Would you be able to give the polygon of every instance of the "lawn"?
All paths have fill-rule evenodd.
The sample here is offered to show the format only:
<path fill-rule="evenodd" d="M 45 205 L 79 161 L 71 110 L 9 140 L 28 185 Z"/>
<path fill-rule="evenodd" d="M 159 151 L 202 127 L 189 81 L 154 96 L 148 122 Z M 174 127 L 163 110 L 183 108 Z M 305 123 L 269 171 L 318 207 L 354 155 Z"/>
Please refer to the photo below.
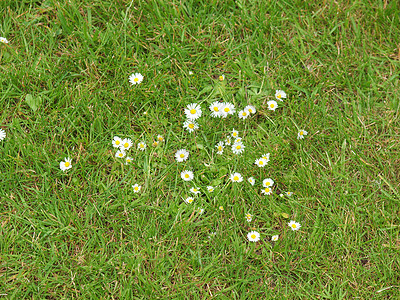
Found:
<path fill-rule="evenodd" d="M 65 1 L 1 0 L 0 9 L 0 56 L 0 299 L 400 299 L 400 120 L 400 5 L 395 1 L 302 1 L 212 0 L 208 1 L 76 0 Z M 114 145 L 119 138 L 130 144 L 124 152 Z M 228 108 L 234 113 L 213 113 L 209 107 Z M 184 181 L 183 171 L 193 174 L 193 180 Z M 184 109 L 195 103 L 195 113 Z M 176 153 L 185 148 L 183 159 Z"/>

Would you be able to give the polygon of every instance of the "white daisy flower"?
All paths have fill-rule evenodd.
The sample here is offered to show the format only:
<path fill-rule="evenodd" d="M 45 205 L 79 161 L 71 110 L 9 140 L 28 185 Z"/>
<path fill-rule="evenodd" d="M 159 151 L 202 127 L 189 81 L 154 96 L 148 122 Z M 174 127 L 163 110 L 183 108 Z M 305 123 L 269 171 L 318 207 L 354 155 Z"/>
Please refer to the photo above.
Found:
<path fill-rule="evenodd" d="M 238 117 L 241 119 L 245 119 L 249 116 L 249 112 L 245 110 L 241 110 L 240 112 L 239 110 Z"/>
<path fill-rule="evenodd" d="M 198 194 L 200 194 L 200 190 L 197 188 L 193 187 L 190 189 L 190 193 L 191 192 L 197 195 Z"/>
<path fill-rule="evenodd" d="M 145 142 L 141 141 L 143 142 L 139 142 L 137 146 L 138 150 L 144 151 L 145 150 L 147 146 Z"/>
<path fill-rule="evenodd" d="M 304 130 L 301 130 L 298 132 L 297 139 L 303 139 L 305 135 L 309 134 L 308 133 L 308 132 Z"/>
<path fill-rule="evenodd" d="M 121 144 L 120 149 L 125 151 L 130 149 L 131 148 L 133 144 L 131 139 L 127 138 L 123 140 L 122 140 Z"/>
<path fill-rule="evenodd" d="M 271 237 L 271 241 L 275 242 L 278 241 L 279 237 L 279 235 L 275 235 Z"/>
<path fill-rule="evenodd" d="M 252 221 L 252 217 L 254 217 L 249 213 L 248 212 L 245 216 L 247 221 L 250 222 Z"/>
<path fill-rule="evenodd" d="M 262 195 L 263 194 L 268 195 L 272 194 L 272 189 L 267 187 L 265 187 L 265 188 L 261 190 Z"/>
<path fill-rule="evenodd" d="M 282 99 L 287 97 L 286 93 L 282 90 L 276 90 L 275 96 L 277 100 L 283 101 Z"/>
<path fill-rule="evenodd" d="M 230 146 L 231 144 L 231 138 L 229 137 L 227 137 L 225 141 L 225 145 Z"/>
<path fill-rule="evenodd" d="M 230 178 L 232 182 L 242 182 L 243 180 L 243 178 L 241 174 L 236 172 L 236 173 L 231 174 Z"/>
<path fill-rule="evenodd" d="M 285 197 L 284 196 L 282 193 L 278 195 L 281 197 Z"/>
<path fill-rule="evenodd" d="M 140 185 L 136 184 L 134 185 L 132 185 L 132 186 L 134 193 L 138 193 L 140 191 L 141 187 Z"/>
<path fill-rule="evenodd" d="M 9 42 L 6 38 L 2 37 L 0 37 L 0 43 L 3 43 L 8 44 Z"/>
<path fill-rule="evenodd" d="M 265 160 L 267 161 L 265 162 L 269 162 L 270 160 L 270 153 L 265 153 L 267 154 L 264 154 L 260 157 Z"/>
<path fill-rule="evenodd" d="M 299 230 L 301 226 L 300 223 L 296 222 L 292 220 L 288 223 L 288 226 L 294 231 L 295 231 Z"/>
<path fill-rule="evenodd" d="M 233 138 L 238 138 L 239 136 L 239 132 L 233 128 L 233 129 L 231 134 Z"/>
<path fill-rule="evenodd" d="M 183 200 L 188 204 L 190 204 L 194 202 L 194 198 L 193 197 L 189 197 Z"/>
<path fill-rule="evenodd" d="M 222 114 L 223 104 L 217 101 L 214 101 L 209 107 L 209 108 L 211 112 L 211 116 L 215 118 L 216 117 L 221 117 L 223 113 Z"/>
<path fill-rule="evenodd" d="M 199 214 L 203 214 L 205 210 L 204 208 L 200 208 L 199 210 Z"/>
<path fill-rule="evenodd" d="M 252 231 L 248 233 L 247 236 L 248 240 L 252 242 L 256 242 L 260 240 L 260 234 L 256 231 Z"/>
<path fill-rule="evenodd" d="M 241 154 L 244 150 L 245 147 L 243 143 L 237 143 L 233 144 L 231 149 L 234 154 Z"/>
<path fill-rule="evenodd" d="M 187 129 L 190 133 L 199 128 L 199 126 L 196 121 L 190 120 L 186 120 L 183 125 L 183 128 Z"/>
<path fill-rule="evenodd" d="M 1 129 L 0 130 L 0 141 L 4 140 L 6 138 L 6 134 L 5 130 Z"/>
<path fill-rule="evenodd" d="M 274 181 L 270 178 L 266 178 L 268 179 L 264 179 L 263 182 L 263 187 L 272 187 L 274 183 Z"/>
<path fill-rule="evenodd" d="M 176 152 L 175 157 L 178 162 L 182 162 L 188 159 L 189 153 L 186 149 L 181 149 Z"/>
<path fill-rule="evenodd" d="M 265 167 L 267 165 L 267 161 L 265 159 L 261 158 L 260 159 L 256 159 L 255 164 L 259 167 Z"/>
<path fill-rule="evenodd" d="M 221 141 L 215 146 L 218 150 L 217 154 L 220 154 L 220 156 L 223 152 L 224 147 L 224 143 L 225 142 Z"/>
<path fill-rule="evenodd" d="M 144 77 L 139 73 L 135 73 L 133 74 L 129 77 L 130 84 L 131 83 L 133 85 L 140 84 L 143 80 Z"/>
<path fill-rule="evenodd" d="M 234 140 L 234 144 L 241 143 L 242 142 L 242 138 L 239 137 Z"/>
<path fill-rule="evenodd" d="M 186 171 L 182 171 L 181 174 L 181 178 L 185 181 L 189 181 L 193 180 L 194 176 L 194 173 L 192 171 L 184 170 Z"/>
<path fill-rule="evenodd" d="M 127 156 L 125 161 L 125 165 L 126 165 L 130 164 L 133 160 L 133 158 L 132 158 L 128 156 Z"/>
<path fill-rule="evenodd" d="M 220 82 L 221 81 L 225 80 L 225 75 L 220 75 L 219 78 Z"/>
<path fill-rule="evenodd" d="M 188 75 L 193 75 L 194 74 L 191 70 L 190 72 L 189 70 Z"/>
<path fill-rule="evenodd" d="M 223 206 L 219 206 L 219 210 L 224 211 L 224 210 Z"/>
<path fill-rule="evenodd" d="M 126 157 L 124 156 L 126 155 L 125 151 L 121 150 L 118 150 L 115 155 L 115 157 L 120 158 Z"/>
<path fill-rule="evenodd" d="M 248 178 L 248 181 L 253 187 L 255 183 L 255 179 L 253 177 L 249 177 L 251 178 Z"/>
<path fill-rule="evenodd" d="M 159 144 L 159 142 L 158 141 L 154 141 L 152 144 L 153 147 L 157 147 Z"/>
<path fill-rule="evenodd" d="M 65 172 L 67 170 L 72 168 L 72 158 L 71 160 L 68 156 L 68 158 L 65 158 L 63 162 L 62 160 L 60 163 L 60 169 Z"/>
<path fill-rule="evenodd" d="M 289 197 L 291 197 L 293 194 L 293 192 L 285 192 L 285 194 Z"/>
<path fill-rule="evenodd" d="M 254 106 L 250 105 L 249 105 L 245 107 L 244 110 L 249 112 L 251 114 L 255 114 L 256 112 L 256 108 Z"/>
<path fill-rule="evenodd" d="M 268 108 L 269 110 L 273 110 L 274 111 L 278 106 L 276 101 L 272 100 L 271 100 L 267 102 Z"/>
<path fill-rule="evenodd" d="M 122 143 L 122 139 L 117 136 L 114 136 L 113 141 L 112 139 L 112 144 L 114 148 L 118 148 L 121 147 Z"/>
<path fill-rule="evenodd" d="M 207 186 L 208 193 L 209 192 L 213 192 L 214 191 L 214 187 L 212 186 Z"/>
<path fill-rule="evenodd" d="M 194 120 L 200 117 L 202 113 L 201 107 L 196 103 L 194 103 L 187 105 L 187 106 L 184 111 L 185 111 L 185 116 L 186 114 L 187 119 Z"/>
<path fill-rule="evenodd" d="M 164 141 L 164 137 L 161 135 L 157 135 L 157 139 L 159 142 L 163 142 Z"/>
<path fill-rule="evenodd" d="M 229 115 L 230 115 L 234 114 L 236 110 L 235 109 L 234 104 L 228 102 L 224 102 L 222 108 L 222 115 L 220 115 L 224 118 L 225 118 Z"/>

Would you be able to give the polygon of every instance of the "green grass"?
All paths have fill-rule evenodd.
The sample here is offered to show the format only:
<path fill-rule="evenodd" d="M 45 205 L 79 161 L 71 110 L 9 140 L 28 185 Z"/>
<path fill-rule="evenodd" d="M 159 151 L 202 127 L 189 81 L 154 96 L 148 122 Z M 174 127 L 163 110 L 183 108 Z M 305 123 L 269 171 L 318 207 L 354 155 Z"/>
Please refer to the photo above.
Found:
<path fill-rule="evenodd" d="M 396 1 L 210 1 L 76 1 L 17 1 L 0 1 L 0 36 L 6 37 L 11 43 L 0 45 L 0 126 L 8 136 L 0 144 L 0 295 L 7 299 L 395 299 L 400 295 L 400 217 L 399 204 L 400 158 L 399 86 L 400 58 L 400 8 Z M 209 117 L 208 104 L 216 100 L 233 101 L 238 109 L 250 103 L 257 108 L 257 114 L 243 122 L 234 116 L 219 120 Z M 133 164 L 127 167 L 115 158 L 111 141 L 114 135 L 147 141 L 145 153 L 132 149 Z M 233 127 L 238 130 L 247 148 L 242 156 L 232 155 L 228 146 L 222 156 L 215 155 L 215 145 L 229 134 Z M 199 130 L 193 135 L 182 129 L 184 120 L 183 107 L 192 102 L 201 103 L 203 110 Z M 267 110 L 266 101 L 274 99 L 275 89 L 283 89 L 289 96 L 275 111 Z M 228 179 L 233 171 L 257 178 L 254 188 L 247 181 L 233 186 Z M 274 195 L 260 195 L 260 181 L 269 177 L 275 180 Z M 201 188 L 202 196 L 191 206 L 182 201 L 194 185 Z M 267 151 L 271 153 L 271 161 L 263 170 L 253 165 L 254 160 Z M 189 161 L 177 164 L 173 154 L 182 147 L 190 150 Z M 187 184 L 179 178 L 183 168 L 195 171 L 195 183 Z M 127 79 L 135 71 L 146 76 L 139 86 L 131 86 Z M 59 168 L 59 162 L 68 156 L 72 158 L 73 168 L 64 174 Z M 253 229 L 261 232 L 261 242 L 249 243 L 246 234 Z M 299 221 L 303 227 L 294 233 L 287 225 L 289 220 Z M 214 195 L 206 193 L 206 186 L 220 179 Z M 303 141 L 295 139 L 300 128 L 310 132 Z M 158 133 L 166 140 L 156 148 L 151 146 Z M 142 193 L 134 194 L 131 187 L 135 182 L 142 185 Z M 278 197 L 283 191 L 294 191 L 293 197 Z M 250 224 L 244 219 L 248 211 L 255 216 Z M 34 111 L 25 99 L 31 98 L 38 108 Z M 270 236 L 280 234 L 278 243 L 270 243 Z M 200 206 L 206 209 L 201 216 L 194 210 Z M 217 79 L 222 73 L 227 77 L 222 83 Z M 215 231 L 217 235 L 209 240 L 209 234 Z"/>

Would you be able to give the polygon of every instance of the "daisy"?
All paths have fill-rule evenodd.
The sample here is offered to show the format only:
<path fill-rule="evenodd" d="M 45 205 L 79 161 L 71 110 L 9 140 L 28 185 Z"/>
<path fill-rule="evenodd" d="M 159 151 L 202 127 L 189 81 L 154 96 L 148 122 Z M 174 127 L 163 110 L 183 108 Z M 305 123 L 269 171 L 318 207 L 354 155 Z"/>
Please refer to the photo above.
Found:
<path fill-rule="evenodd" d="M 199 210 L 199 214 L 203 214 L 205 210 L 204 208 L 200 208 Z"/>
<path fill-rule="evenodd" d="M 281 90 L 276 90 L 275 96 L 277 100 L 283 101 L 282 98 L 286 98 L 286 96 L 287 96 L 285 92 Z"/>
<path fill-rule="evenodd" d="M 132 186 L 134 193 L 138 193 L 140 191 L 141 187 L 140 185 L 136 184 L 134 185 L 132 185 Z"/>
<path fill-rule="evenodd" d="M 285 194 L 289 197 L 291 197 L 293 194 L 293 192 L 285 192 Z"/>
<path fill-rule="evenodd" d="M 185 112 L 187 119 L 194 120 L 200 117 L 202 113 L 201 108 L 197 103 L 193 103 L 188 105 L 187 106 L 184 111 L 186 111 Z"/>
<path fill-rule="evenodd" d="M 194 121 L 190 120 L 186 120 L 183 125 L 183 127 L 189 131 L 190 133 L 199 128 L 198 124 Z"/>
<path fill-rule="evenodd" d="M 115 155 L 115 157 L 120 158 L 126 157 L 124 156 L 126 155 L 125 151 L 121 150 L 118 150 Z"/>
<path fill-rule="evenodd" d="M 5 43 L 6 44 L 10 42 L 5 38 L 3 37 L 0 37 L 0 43 Z"/>
<path fill-rule="evenodd" d="M 157 135 L 157 139 L 159 142 L 163 142 L 164 141 L 164 137 L 161 135 Z"/>
<path fill-rule="evenodd" d="M 263 158 L 259 158 L 261 159 L 256 159 L 255 164 L 259 167 L 265 167 L 267 165 L 267 161 Z"/>
<path fill-rule="evenodd" d="M 223 206 L 219 206 L 219 210 L 224 211 L 224 210 Z"/>
<path fill-rule="evenodd" d="M 191 70 L 190 72 L 189 70 L 188 75 L 193 75 L 194 74 Z"/>
<path fill-rule="evenodd" d="M 267 102 L 268 108 L 269 110 L 273 110 L 274 111 L 278 106 L 276 101 L 272 100 L 271 100 Z"/>
<path fill-rule="evenodd" d="M 301 226 L 300 223 L 296 222 L 292 220 L 288 223 L 288 226 L 294 231 L 295 231 L 299 230 Z"/>
<path fill-rule="evenodd" d="M 209 192 L 213 192 L 214 191 L 214 187 L 212 186 L 207 186 L 208 193 Z"/>
<path fill-rule="evenodd" d="M 272 179 L 268 178 L 269 179 L 264 179 L 263 182 L 263 187 L 272 187 L 274 183 L 274 181 Z"/>
<path fill-rule="evenodd" d="M 241 143 L 242 142 L 242 138 L 239 137 L 234 140 L 234 144 Z"/>
<path fill-rule="evenodd" d="M 251 178 L 248 178 L 248 181 L 253 187 L 255 183 L 255 179 L 253 177 L 249 177 Z"/>
<path fill-rule="evenodd" d="M 222 106 L 222 117 L 225 118 L 229 115 L 231 115 L 235 113 L 235 109 L 234 104 L 228 102 L 224 102 Z"/>
<path fill-rule="evenodd" d="M 188 204 L 190 204 L 194 202 L 194 198 L 193 197 L 189 197 L 183 200 Z"/>
<path fill-rule="evenodd" d="M 239 137 L 239 132 L 233 128 L 232 133 L 231 132 L 232 137 L 237 138 Z"/>
<path fill-rule="evenodd" d="M 245 216 L 247 221 L 250 222 L 252 221 L 252 217 L 254 217 L 250 214 L 248 212 Z"/>
<path fill-rule="evenodd" d="M 245 110 L 241 110 L 240 112 L 239 110 L 238 117 L 241 119 L 245 119 L 249 116 L 249 112 Z"/>
<path fill-rule="evenodd" d="M 132 162 L 133 158 L 129 157 L 126 157 L 126 160 L 125 165 L 127 165 Z"/>
<path fill-rule="evenodd" d="M 221 155 L 223 152 L 224 147 L 224 143 L 225 142 L 221 141 L 214 147 L 217 147 L 218 151 L 218 152 L 216 153 Z"/>
<path fill-rule="evenodd" d="M 190 193 L 191 192 L 197 195 L 198 194 L 200 194 L 200 192 L 198 188 L 193 187 L 190 189 Z"/>
<path fill-rule="evenodd" d="M 72 161 L 73 160 L 68 157 L 69 158 L 65 158 L 63 162 L 62 160 L 60 163 L 60 169 L 65 172 L 67 170 L 71 168 L 72 168 L 72 164 L 71 163 Z"/>
<path fill-rule="evenodd" d="M 261 193 L 266 195 L 270 195 L 272 193 L 272 189 L 271 189 L 267 187 L 265 187 L 265 188 L 261 190 Z"/>
<path fill-rule="evenodd" d="M 229 137 L 227 137 L 225 141 L 225 144 L 229 146 L 231 145 L 231 138 Z"/>
<path fill-rule="evenodd" d="M 176 152 L 175 157 L 178 162 L 182 162 L 186 160 L 187 160 L 188 156 L 189 156 L 189 152 L 185 149 L 181 149 Z"/>
<path fill-rule="evenodd" d="M 184 170 L 186 171 L 182 171 L 181 174 L 181 178 L 185 181 L 191 181 L 194 177 L 194 175 L 192 171 L 190 171 Z"/>
<path fill-rule="evenodd" d="M 144 77 L 139 73 L 135 73 L 133 74 L 129 77 L 130 84 L 131 83 L 133 85 L 140 84 L 143 80 Z"/>
<path fill-rule="evenodd" d="M 131 139 L 127 138 L 123 140 L 122 140 L 121 144 L 120 149 L 126 151 L 124 150 L 129 150 L 132 146 L 133 144 Z"/>
<path fill-rule="evenodd" d="M 283 197 L 284 197 L 284 195 L 282 193 L 278 196 Z"/>
<path fill-rule="evenodd" d="M 297 139 L 303 139 L 305 135 L 309 134 L 308 133 L 308 132 L 304 130 L 300 130 L 298 133 Z"/>
<path fill-rule="evenodd" d="M 222 114 L 223 104 L 217 101 L 214 101 L 209 107 L 209 108 L 211 112 L 211 116 L 215 118 L 216 117 L 221 117 L 223 113 Z"/>
<path fill-rule="evenodd" d="M 4 140 L 6 138 L 6 134 L 5 130 L 1 129 L 0 130 L 0 141 Z"/>
<path fill-rule="evenodd" d="M 278 241 L 279 237 L 279 235 L 275 235 L 271 237 L 271 241 L 275 242 Z"/>
<path fill-rule="evenodd" d="M 244 151 L 245 145 L 244 147 L 243 143 L 235 143 L 237 144 L 233 144 L 232 147 L 232 152 L 235 154 L 240 154 Z"/>
<path fill-rule="evenodd" d="M 243 180 L 243 178 L 241 174 L 239 173 L 234 173 L 232 174 L 231 174 L 230 178 L 232 182 L 242 182 Z"/>
<path fill-rule="evenodd" d="M 156 141 L 154 142 L 153 142 L 152 146 L 155 147 L 157 147 L 159 143 L 160 142 Z"/>
<path fill-rule="evenodd" d="M 256 108 L 254 106 L 250 105 L 247 106 L 243 109 L 251 114 L 255 114 L 256 112 Z"/>
<path fill-rule="evenodd" d="M 226 80 L 225 79 L 225 75 L 221 75 L 218 77 L 220 81 Z"/>
<path fill-rule="evenodd" d="M 260 234 L 256 231 L 252 231 L 248 233 L 247 236 L 248 240 L 252 242 L 256 242 L 260 240 Z"/>
<path fill-rule="evenodd" d="M 143 142 L 139 142 L 138 145 L 138 149 L 142 151 L 144 151 L 145 150 L 147 146 L 146 143 Z"/>
<path fill-rule="evenodd" d="M 122 139 L 117 136 L 114 136 L 113 141 L 112 139 L 112 144 L 114 148 L 118 148 L 121 147 L 122 143 Z"/>
<path fill-rule="evenodd" d="M 267 154 L 264 154 L 260 157 L 265 160 L 267 161 L 265 162 L 269 162 L 270 160 L 270 153 L 265 153 Z"/>

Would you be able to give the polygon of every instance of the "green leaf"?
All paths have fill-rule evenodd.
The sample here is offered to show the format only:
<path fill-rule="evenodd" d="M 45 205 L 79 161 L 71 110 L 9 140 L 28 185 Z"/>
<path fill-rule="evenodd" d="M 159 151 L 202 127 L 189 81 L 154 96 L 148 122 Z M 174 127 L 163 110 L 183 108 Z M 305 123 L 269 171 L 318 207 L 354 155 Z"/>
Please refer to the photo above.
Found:
<path fill-rule="evenodd" d="M 25 100 L 31 109 L 35 112 L 39 107 L 42 102 L 42 98 L 40 96 L 34 97 L 30 94 L 27 94 Z"/>
<path fill-rule="evenodd" d="M 227 168 L 223 167 L 221 169 L 220 167 L 219 173 L 219 177 L 221 177 L 227 174 L 228 170 Z"/>
<path fill-rule="evenodd" d="M 223 180 L 221 179 L 214 179 L 213 181 L 212 179 L 211 186 L 213 186 L 214 187 L 219 185 L 219 184 L 223 183 Z"/>

